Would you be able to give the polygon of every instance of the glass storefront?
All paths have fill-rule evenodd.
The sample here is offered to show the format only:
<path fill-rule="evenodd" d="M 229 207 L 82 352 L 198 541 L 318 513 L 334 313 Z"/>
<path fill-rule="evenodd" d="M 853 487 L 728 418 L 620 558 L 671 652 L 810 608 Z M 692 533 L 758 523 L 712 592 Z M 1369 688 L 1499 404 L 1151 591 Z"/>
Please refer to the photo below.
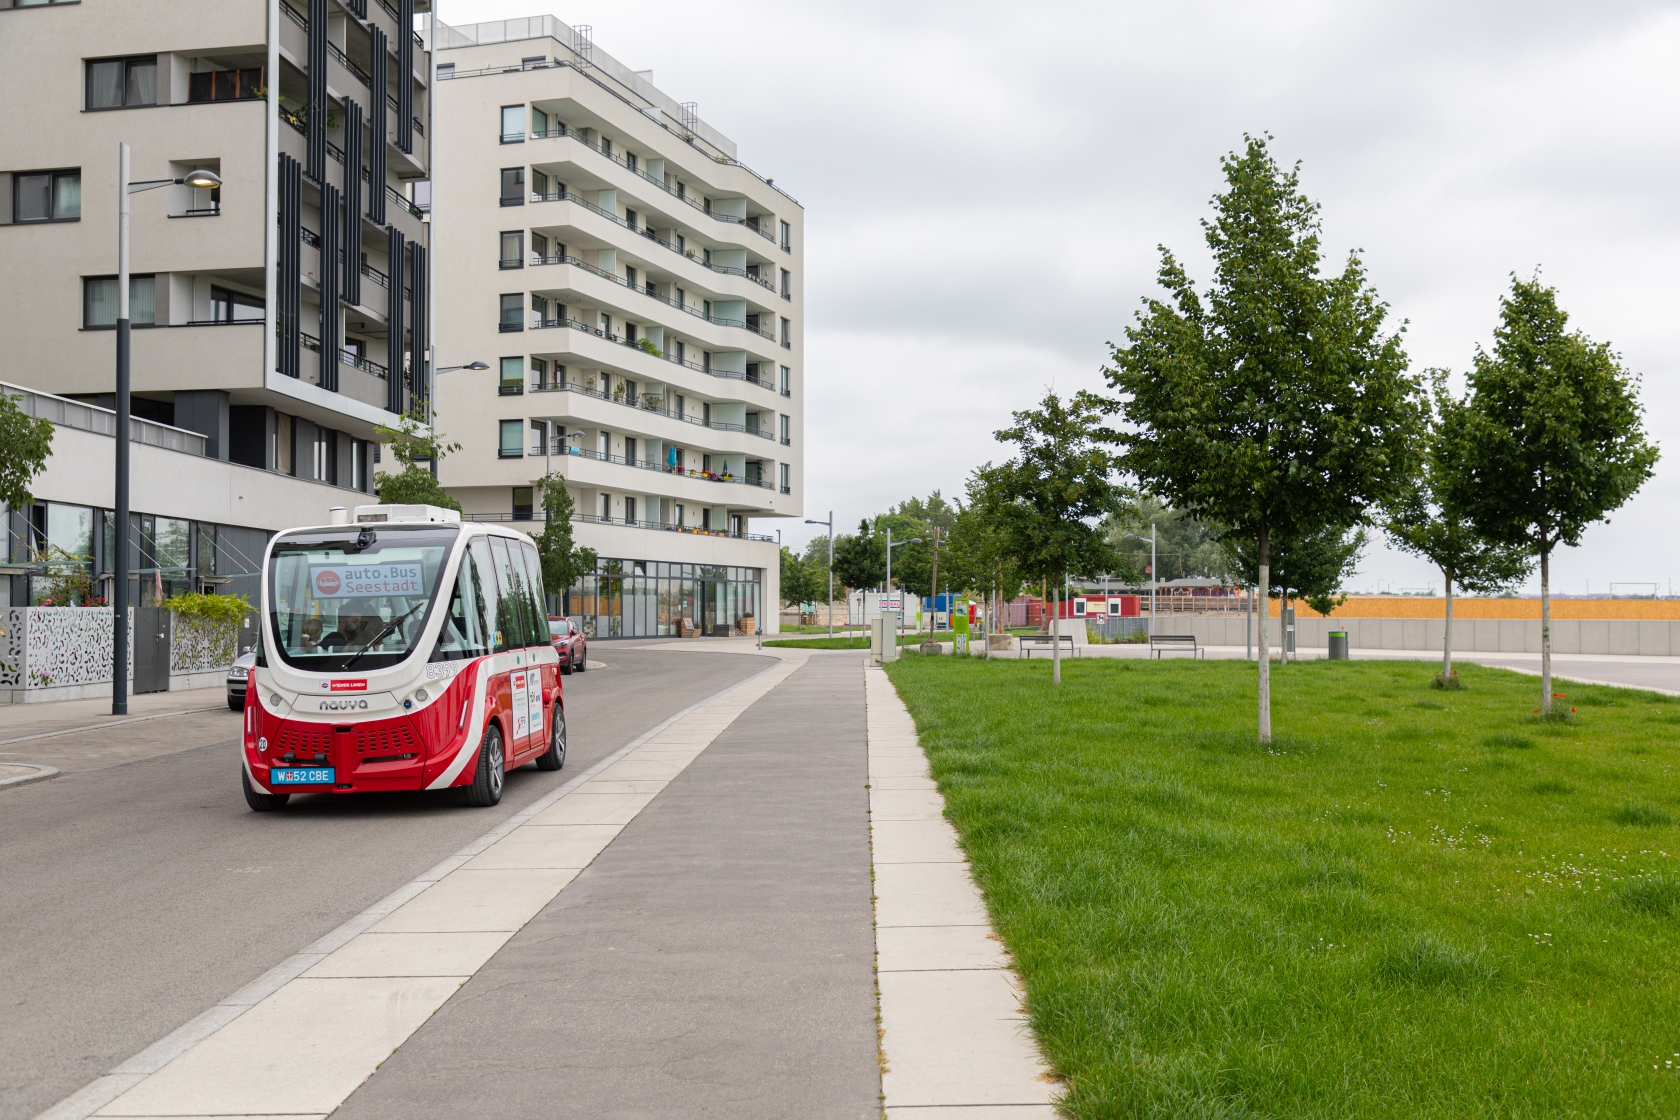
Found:
<path fill-rule="evenodd" d="M 561 608 L 588 636 L 599 638 L 681 636 L 682 629 L 720 636 L 753 631 L 758 623 L 763 569 L 602 558 L 598 561 L 595 573 L 585 576 L 567 592 Z"/>

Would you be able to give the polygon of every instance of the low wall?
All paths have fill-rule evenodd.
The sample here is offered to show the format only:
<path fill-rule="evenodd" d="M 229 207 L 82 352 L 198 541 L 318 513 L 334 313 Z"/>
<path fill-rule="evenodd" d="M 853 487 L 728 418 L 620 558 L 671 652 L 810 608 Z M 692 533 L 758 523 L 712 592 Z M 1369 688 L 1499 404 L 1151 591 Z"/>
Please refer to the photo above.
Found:
<path fill-rule="evenodd" d="M 1552 619 L 1552 653 L 1680 656 L 1680 621 Z M 1347 631 L 1350 649 L 1440 651 L 1444 642 L 1444 619 L 1404 618 L 1343 618 L 1297 617 L 1297 648 L 1327 648 L 1330 630 Z M 1454 647 L 1456 651 L 1494 653 L 1540 653 L 1540 621 L 1507 619 L 1454 619 Z M 1157 622 L 1156 633 L 1194 634 L 1200 644 L 1244 647 L 1251 623 L 1242 615 L 1176 615 L 1162 615 Z M 1275 616 L 1269 629 L 1273 649 L 1281 642 L 1281 628 Z"/>

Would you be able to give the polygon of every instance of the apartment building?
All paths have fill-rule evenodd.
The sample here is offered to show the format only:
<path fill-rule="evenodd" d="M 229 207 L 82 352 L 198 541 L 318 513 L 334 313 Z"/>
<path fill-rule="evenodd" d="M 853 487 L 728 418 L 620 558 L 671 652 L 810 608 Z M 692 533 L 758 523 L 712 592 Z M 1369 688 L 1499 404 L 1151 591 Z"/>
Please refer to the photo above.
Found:
<path fill-rule="evenodd" d="M 221 461 L 229 490 L 270 496 L 244 512 L 243 526 L 275 528 L 280 513 L 355 503 L 355 491 L 370 491 L 377 427 L 416 407 L 429 340 L 429 226 L 420 204 L 430 172 L 430 56 L 413 30 L 420 0 L 0 0 L 0 97 L 10 108 L 0 126 L 0 380 L 96 406 L 113 404 L 119 142 L 132 149 L 131 181 L 168 184 L 131 197 L 132 412 L 137 418 L 203 438 L 169 437 L 203 459 Z M 10 511 L 8 554 L 34 550 L 35 512 Z M 222 186 L 200 190 L 177 183 L 199 168 L 216 172 Z M 139 573 L 141 601 L 161 582 Z M 79 500 L 95 515 L 100 499 L 91 493 Z M 73 507 L 79 499 L 59 488 L 57 500 Z M 260 483 L 238 472 L 265 472 Z"/>
<path fill-rule="evenodd" d="M 437 253 L 439 370 L 483 360 L 491 369 L 443 371 L 436 384 L 437 426 L 463 449 L 441 462 L 439 478 L 474 518 L 541 519 L 539 482 L 550 473 L 563 477 L 576 505 L 575 539 L 599 553 L 598 571 L 563 593 L 565 611 L 597 638 L 774 630 L 777 614 L 778 550 L 766 520 L 802 514 L 802 208 L 792 197 L 742 164 L 731 141 L 653 85 L 651 72 L 634 72 L 592 43 L 589 29 L 546 16 L 437 29 L 437 208 L 449 217 Z"/>

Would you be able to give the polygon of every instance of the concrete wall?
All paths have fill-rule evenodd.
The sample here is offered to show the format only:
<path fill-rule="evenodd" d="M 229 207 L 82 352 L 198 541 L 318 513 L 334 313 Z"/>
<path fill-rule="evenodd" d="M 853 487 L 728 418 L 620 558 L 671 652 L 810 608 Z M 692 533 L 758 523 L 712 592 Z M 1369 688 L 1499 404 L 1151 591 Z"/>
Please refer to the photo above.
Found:
<path fill-rule="evenodd" d="M 1552 650 L 1556 654 L 1680 655 L 1680 621 L 1552 620 Z M 1297 622 L 1297 648 L 1327 648 L 1330 630 L 1346 630 L 1351 650 L 1365 649 L 1441 651 L 1445 621 L 1437 619 L 1344 619 L 1300 618 Z M 1540 653 L 1540 622 L 1533 620 L 1456 620 L 1454 624 L 1454 651 L 1498 653 Z M 1243 646 L 1249 623 L 1243 615 L 1162 615 L 1157 625 L 1157 633 L 1191 633 L 1206 645 Z M 1275 649 L 1281 640 L 1281 626 L 1275 617 L 1271 622 L 1271 644 Z"/>

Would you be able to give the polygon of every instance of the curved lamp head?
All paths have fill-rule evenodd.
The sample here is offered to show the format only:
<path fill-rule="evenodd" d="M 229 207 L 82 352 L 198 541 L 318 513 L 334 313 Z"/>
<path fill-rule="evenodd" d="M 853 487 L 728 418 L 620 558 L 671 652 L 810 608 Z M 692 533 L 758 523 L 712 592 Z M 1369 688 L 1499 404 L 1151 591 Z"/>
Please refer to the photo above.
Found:
<path fill-rule="evenodd" d="M 487 370 L 490 368 L 487 363 L 480 361 L 475 361 L 462 368 L 470 370 L 481 371 Z"/>
<path fill-rule="evenodd" d="M 215 172 L 204 169 L 198 169 L 184 177 L 183 182 L 189 186 L 201 189 L 212 189 L 220 187 L 222 183 L 220 176 Z"/>

